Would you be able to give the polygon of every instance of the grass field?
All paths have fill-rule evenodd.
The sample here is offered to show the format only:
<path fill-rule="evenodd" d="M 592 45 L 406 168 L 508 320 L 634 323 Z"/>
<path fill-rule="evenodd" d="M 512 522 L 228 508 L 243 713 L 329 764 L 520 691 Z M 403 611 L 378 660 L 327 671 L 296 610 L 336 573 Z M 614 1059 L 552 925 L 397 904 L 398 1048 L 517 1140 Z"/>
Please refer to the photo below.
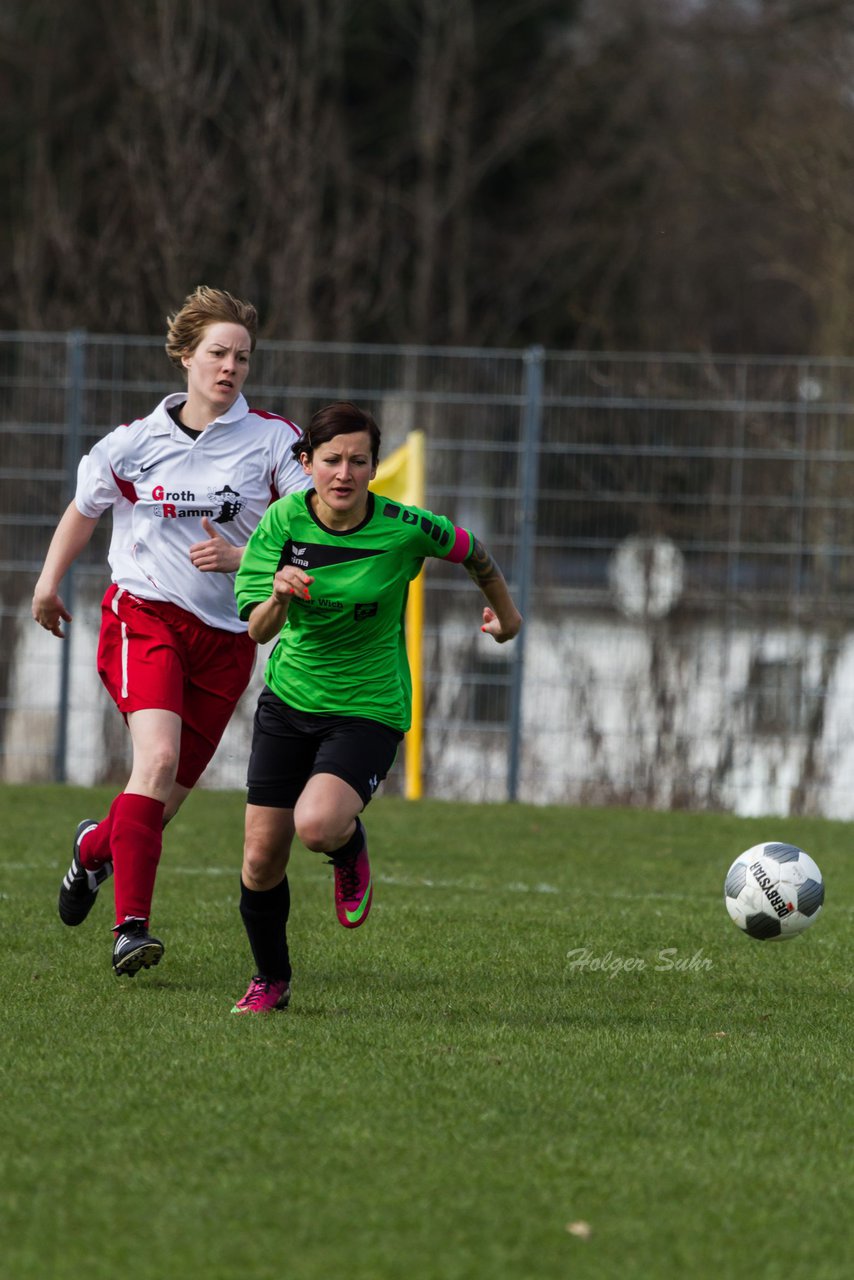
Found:
<path fill-rule="evenodd" d="M 197 792 L 167 832 L 152 924 L 168 946 L 159 969 L 119 981 L 110 973 L 110 901 L 102 901 L 77 931 L 61 926 L 54 905 L 78 818 L 103 813 L 109 793 L 45 787 L 2 789 L 3 1150 L 0 1273 L 11 1280 L 100 1280 L 122 1275 L 181 1280 L 548 1280 L 559 1277 L 836 1279 L 852 1275 L 852 977 L 854 828 L 816 820 L 745 820 L 722 815 L 374 801 L 368 815 L 376 893 L 370 922 L 360 931 L 343 931 L 334 919 L 330 873 L 320 857 L 298 847 L 291 864 L 294 997 L 287 1013 L 244 1019 L 228 1013 L 253 972 L 236 906 L 242 823 L 241 795 Z M 764 838 L 799 842 L 816 858 L 828 882 L 825 913 L 804 937 L 784 943 L 756 943 L 737 932 L 722 906 L 723 875 L 735 854 Z"/>

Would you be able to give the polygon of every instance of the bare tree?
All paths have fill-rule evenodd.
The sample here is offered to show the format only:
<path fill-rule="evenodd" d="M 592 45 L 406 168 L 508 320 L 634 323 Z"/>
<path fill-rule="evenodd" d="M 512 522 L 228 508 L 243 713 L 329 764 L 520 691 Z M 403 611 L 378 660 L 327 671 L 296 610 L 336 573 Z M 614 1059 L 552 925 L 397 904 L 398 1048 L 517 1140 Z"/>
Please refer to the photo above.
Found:
<path fill-rule="evenodd" d="M 1 17 L 0 70 L 8 198 L 0 232 L 9 252 L 0 261 L 0 303 L 7 325 L 160 331 L 165 311 L 201 280 L 215 281 L 258 300 L 267 332 L 281 337 L 517 345 L 650 347 L 758 351 L 847 350 L 851 341 L 854 214 L 850 192 L 854 4 L 849 0 L 714 0 L 612 0 L 608 5 L 550 0 L 307 0 L 235 7 L 222 0 L 104 0 L 9 0 Z"/>

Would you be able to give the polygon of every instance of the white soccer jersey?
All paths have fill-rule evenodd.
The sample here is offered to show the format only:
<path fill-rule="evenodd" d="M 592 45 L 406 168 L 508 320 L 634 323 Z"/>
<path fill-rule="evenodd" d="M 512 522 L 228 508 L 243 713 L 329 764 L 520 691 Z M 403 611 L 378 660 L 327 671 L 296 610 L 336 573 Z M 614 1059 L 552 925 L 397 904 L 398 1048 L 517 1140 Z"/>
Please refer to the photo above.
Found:
<path fill-rule="evenodd" d="M 234 574 L 197 571 L 189 558 L 189 546 L 209 538 L 201 523 L 204 516 L 234 545 L 244 545 L 270 503 L 282 495 L 307 488 L 311 481 L 290 451 L 302 433 L 296 425 L 277 415 L 250 409 L 243 395 L 193 440 L 171 419 L 168 410 L 187 400 L 184 392 L 168 395 L 150 415 L 106 434 L 79 463 L 75 504 L 82 514 L 96 518 L 112 507 L 113 528 L 109 556 L 113 582 L 138 597 L 175 603 L 211 626 L 233 632 L 246 631 L 238 616 L 234 594 Z"/>

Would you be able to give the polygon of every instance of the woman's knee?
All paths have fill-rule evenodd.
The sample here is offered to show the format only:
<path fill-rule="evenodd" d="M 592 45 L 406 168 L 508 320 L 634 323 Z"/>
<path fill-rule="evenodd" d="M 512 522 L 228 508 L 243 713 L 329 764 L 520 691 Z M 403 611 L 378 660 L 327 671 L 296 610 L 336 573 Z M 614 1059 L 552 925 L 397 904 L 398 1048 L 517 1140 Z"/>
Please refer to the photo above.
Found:
<path fill-rule="evenodd" d="M 287 865 L 288 855 L 280 851 L 262 850 L 253 850 L 247 847 L 244 851 L 242 874 L 242 879 L 247 888 L 263 890 L 273 887 L 280 882 Z"/>
<path fill-rule="evenodd" d="M 279 883 L 288 863 L 293 830 L 291 814 L 258 810 L 248 805 L 246 817 L 243 858 L 243 879 L 247 887 L 263 889 Z"/>
<path fill-rule="evenodd" d="M 304 846 L 313 852 L 323 852 L 337 848 L 346 837 L 347 829 L 352 827 L 352 818 L 342 820 L 336 815 L 313 808 L 307 808 L 301 811 L 297 809 L 295 813 L 296 833 Z"/>
<path fill-rule="evenodd" d="M 173 786 L 179 762 L 179 751 L 171 741 L 165 741 L 149 744 L 140 752 L 135 752 L 133 764 L 133 773 L 156 787 Z"/>

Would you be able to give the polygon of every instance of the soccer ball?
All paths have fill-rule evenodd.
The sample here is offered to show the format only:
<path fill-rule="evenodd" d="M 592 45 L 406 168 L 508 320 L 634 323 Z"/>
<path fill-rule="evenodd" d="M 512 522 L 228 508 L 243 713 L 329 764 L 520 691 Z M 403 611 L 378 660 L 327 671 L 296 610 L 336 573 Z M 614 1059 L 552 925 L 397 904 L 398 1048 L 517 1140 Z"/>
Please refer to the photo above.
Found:
<path fill-rule="evenodd" d="M 801 849 L 791 844 L 770 842 L 755 845 L 737 857 L 727 873 L 724 889 L 725 902 L 729 915 L 737 926 L 753 938 L 781 940 L 798 935 L 815 922 L 821 912 L 825 894 L 823 877 L 815 861 Z"/>

